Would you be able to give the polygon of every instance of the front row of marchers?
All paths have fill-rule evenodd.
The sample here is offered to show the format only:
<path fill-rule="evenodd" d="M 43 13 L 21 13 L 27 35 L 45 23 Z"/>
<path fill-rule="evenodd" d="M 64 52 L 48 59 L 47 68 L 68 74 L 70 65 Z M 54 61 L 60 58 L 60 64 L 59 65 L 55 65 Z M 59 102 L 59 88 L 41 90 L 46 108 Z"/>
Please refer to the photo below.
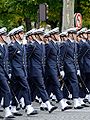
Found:
<path fill-rule="evenodd" d="M 38 114 L 37 110 L 34 109 L 32 105 L 33 101 L 37 100 L 41 102 L 40 109 L 42 110 L 46 110 L 50 113 L 51 113 L 58 108 L 50 102 L 50 97 L 53 93 L 53 96 L 57 101 L 60 108 L 63 111 L 74 108 L 75 109 L 81 109 L 84 107 L 90 107 L 84 102 L 90 102 L 90 92 L 89 94 L 90 88 L 90 30 L 85 28 L 81 28 L 78 32 L 76 28 L 71 28 L 64 32 L 60 33 L 59 32 L 59 28 L 57 28 L 53 29 L 46 33 L 45 34 L 44 28 L 37 29 L 33 29 L 25 33 L 24 34 L 24 30 L 23 26 L 22 26 L 12 29 L 7 35 L 7 29 L 4 27 L 0 29 L 0 100 L 4 109 L 5 113 L 5 119 L 11 119 L 16 117 L 14 116 L 22 116 L 22 115 L 17 109 L 19 104 L 23 109 L 24 107 L 28 117 L 29 116 Z M 72 101 L 68 101 L 68 96 L 72 95 L 73 104 L 73 108 L 71 102 Z M 25 45 L 23 39 L 27 40 Z M 1 116 L 0 116 L 1 119 L 3 117 Z M 87 99 L 84 98 L 87 97 Z"/>

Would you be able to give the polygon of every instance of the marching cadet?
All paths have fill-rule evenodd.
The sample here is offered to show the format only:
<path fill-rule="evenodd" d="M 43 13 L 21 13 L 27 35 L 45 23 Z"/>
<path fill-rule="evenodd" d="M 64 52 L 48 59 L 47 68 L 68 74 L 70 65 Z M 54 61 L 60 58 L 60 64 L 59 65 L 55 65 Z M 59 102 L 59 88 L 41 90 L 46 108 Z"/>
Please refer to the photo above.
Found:
<path fill-rule="evenodd" d="M 12 29 L 11 31 L 9 31 L 8 35 L 9 37 L 11 42 L 14 43 L 15 41 L 14 32 L 15 32 L 17 28 Z"/>
<path fill-rule="evenodd" d="M 90 104 L 90 30 L 89 28 L 86 32 L 87 36 L 87 40 L 89 47 L 87 50 L 87 52 L 84 58 L 85 64 L 86 65 L 84 65 L 86 70 L 85 70 L 86 84 L 87 87 L 89 91 L 89 93 L 88 100 Z"/>
<path fill-rule="evenodd" d="M 89 60 L 90 52 L 89 54 L 90 50 L 90 45 L 89 41 L 90 37 L 89 38 L 90 32 L 90 30 L 85 30 L 87 31 L 82 32 L 82 37 L 83 35 L 81 42 L 80 40 L 80 44 L 78 45 L 80 45 L 79 56 L 79 60 L 81 64 L 80 63 L 82 74 L 83 72 L 82 76 L 83 75 L 82 77 L 84 81 L 84 83 L 85 89 L 87 94 L 90 94 L 90 83 L 89 78 L 90 80 L 90 74 L 89 76 L 90 72 L 90 60 L 89 62 L 90 58 Z M 90 95 L 88 95 L 88 100 L 90 103 Z"/>
<path fill-rule="evenodd" d="M 77 75 L 80 75 L 80 72 L 79 67 L 77 63 L 77 45 L 75 41 L 76 37 L 76 32 L 77 32 L 76 28 L 71 28 L 67 30 L 68 34 L 68 38 L 64 44 L 61 50 L 61 52 L 60 63 L 65 72 L 65 75 L 68 81 L 69 81 L 72 88 L 72 92 L 74 103 L 74 109 L 79 109 L 83 108 L 79 102 L 78 97 L 79 99 L 79 91 L 78 80 Z"/>
<path fill-rule="evenodd" d="M 49 97 L 46 90 L 44 81 L 45 71 L 45 47 L 43 43 L 42 45 L 43 37 L 44 29 L 42 28 L 35 30 L 33 35 L 32 35 L 34 43 L 33 41 L 33 47 L 32 47 L 29 45 L 27 49 L 28 56 L 27 54 L 28 58 L 29 57 L 28 61 L 30 61 L 30 69 L 29 67 L 30 71 L 30 78 L 35 86 L 34 89 L 34 91 L 37 90 L 37 93 L 38 91 L 43 102 L 44 103 L 45 103 L 48 109 L 49 113 L 53 112 L 56 108 L 57 109 L 58 108 L 50 104 L 49 99 Z"/>
<path fill-rule="evenodd" d="M 39 93 L 36 93 L 38 91 L 34 90 L 35 87 L 32 81 L 32 79 L 30 79 L 31 77 L 30 77 L 30 64 L 31 63 L 29 59 L 33 52 L 33 50 L 31 54 L 29 52 L 27 52 L 27 57 L 28 59 L 27 59 L 27 74 L 28 74 L 28 82 L 31 89 L 31 98 L 32 98 L 32 103 L 33 101 L 36 101 L 36 102 L 41 103 L 42 100 L 41 99 Z M 33 38 L 33 34 L 36 29 L 35 28 L 32 29 L 25 34 L 26 40 L 27 40 L 27 42 L 28 43 L 27 46 L 29 46 L 31 48 L 33 47 L 33 43 L 34 43 L 34 38 Z M 29 55 L 31 55 L 29 56 Z M 28 47 L 27 47 L 28 48 Z M 35 47 L 34 47 L 35 48 Z M 33 49 L 34 50 L 34 49 Z M 28 50 L 27 50 L 28 51 Z M 29 54 L 28 54 L 29 53 Z"/>
<path fill-rule="evenodd" d="M 59 65 L 60 59 L 60 47 L 57 42 L 59 41 L 59 28 L 57 27 L 50 31 L 49 32 L 51 39 L 47 45 L 46 46 L 46 69 L 47 81 L 47 85 L 49 88 L 50 84 L 52 85 L 52 89 L 54 93 L 55 94 L 57 99 L 60 104 L 62 112 L 63 111 L 69 109 L 71 109 L 70 105 L 69 107 L 68 104 L 64 102 L 63 97 L 63 95 L 61 89 L 60 90 L 61 86 L 59 81 L 59 77 L 61 74 L 63 78 L 64 76 L 63 71 L 60 71 L 60 63 Z"/>
<path fill-rule="evenodd" d="M 8 119 L 9 118 L 10 119 L 14 118 L 14 117 L 11 112 L 10 107 L 9 109 L 11 98 L 11 94 L 10 89 L 8 83 L 9 79 L 8 72 L 8 50 L 7 46 L 6 46 L 4 41 L 7 39 L 6 35 L 7 29 L 4 27 L 0 29 L 0 93 L 3 98 L 4 96 L 4 106 L 3 106 L 5 109 L 5 118 Z"/>
<path fill-rule="evenodd" d="M 45 44 L 48 44 L 50 35 L 49 34 L 48 32 L 43 35 L 44 39 L 45 40 L 43 40 Z"/>
<path fill-rule="evenodd" d="M 12 87 L 15 94 L 18 99 L 20 99 L 22 97 L 24 98 L 25 102 L 26 109 L 28 117 L 29 115 L 33 115 L 37 114 L 37 113 L 36 109 L 35 111 L 31 104 L 31 98 L 29 86 L 27 80 L 26 62 L 26 50 L 25 45 L 22 44 L 23 36 L 24 38 L 24 33 L 23 26 L 19 26 L 21 27 L 16 28 L 14 32 L 14 34 L 15 42 L 10 44 L 9 47 L 9 59 L 11 64 L 12 74 L 11 72 L 12 77 L 11 75 L 12 83 L 13 87 Z M 15 110 L 16 110 L 16 108 L 15 103 L 12 103 L 12 111 Z"/>
<path fill-rule="evenodd" d="M 65 42 L 67 39 L 67 32 L 66 31 L 59 34 L 60 36 L 61 42 Z"/>
<path fill-rule="evenodd" d="M 86 94 L 88 94 L 88 93 L 85 81 L 85 77 L 84 68 L 84 64 L 83 57 L 80 56 L 83 56 L 82 51 L 87 48 L 84 47 L 87 46 L 87 36 L 86 32 L 87 28 L 82 28 L 81 30 L 77 32 L 78 42 L 78 61 L 80 69 L 81 77 L 79 79 L 80 93 L 79 95 L 80 99 L 79 99 L 82 106 L 87 107 L 87 106 L 83 101 L 84 97 L 85 99 Z"/>
<path fill-rule="evenodd" d="M 64 102 L 65 100 L 67 104 L 68 103 L 70 106 L 71 104 L 68 100 L 69 97 L 71 100 L 72 96 L 71 91 L 71 87 L 69 82 L 70 81 L 66 80 L 66 76 L 64 76 L 63 81 L 65 83 L 62 84 L 63 88 L 63 92 Z M 66 30 L 65 32 L 63 32 L 59 34 L 60 36 L 61 41 L 60 44 L 60 48 L 61 50 L 63 46 L 67 39 L 68 34 Z M 61 82 L 62 82 L 62 81 L 61 80 Z"/>
<path fill-rule="evenodd" d="M 10 83 L 9 83 L 11 91 L 12 96 L 11 107 L 11 111 L 14 115 L 15 116 L 21 116 L 23 115 L 16 110 L 19 110 L 21 106 L 20 107 L 21 103 L 20 105 L 20 99 L 17 98 L 14 92 L 13 87 L 13 83 L 12 85 L 13 81 L 12 83 L 13 79 L 12 81 L 11 78 L 12 69 L 10 61 L 9 62 L 9 75 Z M 14 43 L 15 42 L 14 33 L 15 32 L 17 28 L 15 28 L 11 30 L 8 34 L 9 35 L 7 35 L 10 40 L 9 44 L 7 45 L 10 45 Z M 15 107 L 14 108 L 14 106 L 15 106 Z"/>
<path fill-rule="evenodd" d="M 36 96 L 37 92 L 36 94 L 37 91 L 33 89 L 35 89 L 35 87 L 31 78 L 31 69 L 30 71 L 31 65 L 30 58 L 32 55 L 34 48 L 35 50 L 35 47 L 33 43 L 34 43 L 34 41 L 33 36 L 32 38 L 34 31 L 37 29 L 33 29 L 29 31 L 25 34 L 25 35 L 27 42 L 28 43 L 26 49 L 27 47 L 27 67 L 28 81 L 29 85 L 31 89 L 31 93 L 32 103 L 35 99 L 37 102 L 39 102 L 39 100 Z M 33 48 L 33 50 L 31 52 L 31 54 L 28 50 L 28 48 L 32 49 Z M 35 97 L 36 97 L 37 98 L 35 98 Z"/>

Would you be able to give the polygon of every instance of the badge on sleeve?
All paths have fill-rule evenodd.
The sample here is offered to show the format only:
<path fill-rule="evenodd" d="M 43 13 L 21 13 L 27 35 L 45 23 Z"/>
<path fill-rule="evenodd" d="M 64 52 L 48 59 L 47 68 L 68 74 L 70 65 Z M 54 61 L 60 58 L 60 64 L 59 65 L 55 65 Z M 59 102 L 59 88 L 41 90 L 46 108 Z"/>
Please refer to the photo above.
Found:
<path fill-rule="evenodd" d="M 20 51 L 17 51 L 17 53 L 20 53 Z"/>

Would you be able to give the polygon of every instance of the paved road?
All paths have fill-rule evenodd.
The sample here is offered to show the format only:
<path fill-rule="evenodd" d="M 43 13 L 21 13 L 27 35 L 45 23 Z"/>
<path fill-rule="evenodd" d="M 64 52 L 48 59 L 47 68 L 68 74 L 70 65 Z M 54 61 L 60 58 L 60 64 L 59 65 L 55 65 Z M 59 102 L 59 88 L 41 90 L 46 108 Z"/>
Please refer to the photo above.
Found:
<path fill-rule="evenodd" d="M 39 105 L 35 103 L 34 104 L 35 107 L 33 108 L 36 108 L 38 110 L 39 114 L 34 116 L 27 117 L 27 116 L 23 110 L 20 111 L 23 113 L 23 116 L 19 117 L 17 117 L 13 120 L 90 120 L 90 107 L 86 108 L 84 108 L 81 110 L 75 110 L 73 109 L 62 112 L 61 113 L 60 109 L 58 109 L 52 113 L 50 115 L 48 112 L 44 111 L 40 111 L 39 109 Z M 3 113 L 0 113 L 0 115 L 3 115 Z M 59 105 L 58 103 L 57 106 Z"/>

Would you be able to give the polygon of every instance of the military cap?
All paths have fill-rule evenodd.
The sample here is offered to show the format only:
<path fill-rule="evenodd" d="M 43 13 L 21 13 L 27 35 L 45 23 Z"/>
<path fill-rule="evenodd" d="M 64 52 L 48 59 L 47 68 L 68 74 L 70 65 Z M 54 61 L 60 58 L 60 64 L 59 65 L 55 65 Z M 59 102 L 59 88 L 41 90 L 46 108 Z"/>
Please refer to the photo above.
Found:
<path fill-rule="evenodd" d="M 49 32 L 48 32 L 44 34 L 44 37 L 49 37 L 50 36 Z"/>
<path fill-rule="evenodd" d="M 31 31 L 26 32 L 25 36 L 27 37 L 34 34 L 34 33 L 36 29 L 34 28 L 30 30 Z"/>
<path fill-rule="evenodd" d="M 0 29 L 0 35 L 1 35 L 5 34 L 6 36 L 7 32 L 7 28 L 5 27 L 4 27 Z"/>
<path fill-rule="evenodd" d="M 75 28 L 71 28 L 67 29 L 67 33 L 77 33 L 77 29 L 74 27 Z"/>
<path fill-rule="evenodd" d="M 90 29 L 86 30 L 86 32 L 84 33 L 90 34 Z"/>
<path fill-rule="evenodd" d="M 34 34 L 44 34 L 44 28 L 41 28 L 36 30 L 35 29 Z"/>
<path fill-rule="evenodd" d="M 67 32 L 65 32 L 67 31 L 63 32 L 58 35 L 62 36 L 60 37 L 67 36 Z"/>
<path fill-rule="evenodd" d="M 60 33 L 59 32 L 59 27 L 57 27 L 49 31 L 50 36 L 52 34 Z"/>
<path fill-rule="evenodd" d="M 17 29 L 18 28 L 15 28 L 11 30 L 8 34 L 8 36 L 13 36 L 15 33 Z"/>
<path fill-rule="evenodd" d="M 85 33 L 86 33 L 87 28 L 82 28 L 81 30 L 77 32 L 77 36 L 78 35 Z"/>
<path fill-rule="evenodd" d="M 24 26 L 20 26 L 18 27 L 17 27 L 14 33 L 14 34 L 18 34 L 19 32 L 23 32 L 24 30 Z"/>

